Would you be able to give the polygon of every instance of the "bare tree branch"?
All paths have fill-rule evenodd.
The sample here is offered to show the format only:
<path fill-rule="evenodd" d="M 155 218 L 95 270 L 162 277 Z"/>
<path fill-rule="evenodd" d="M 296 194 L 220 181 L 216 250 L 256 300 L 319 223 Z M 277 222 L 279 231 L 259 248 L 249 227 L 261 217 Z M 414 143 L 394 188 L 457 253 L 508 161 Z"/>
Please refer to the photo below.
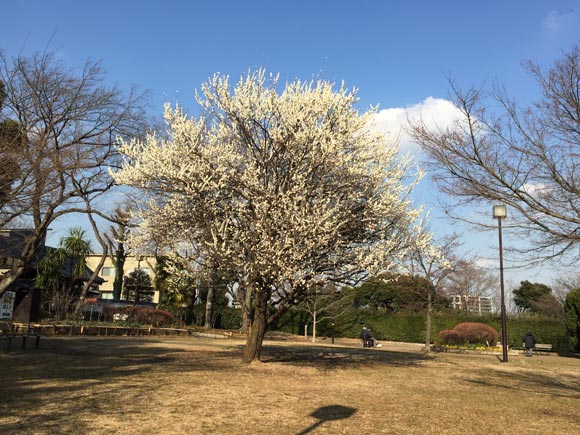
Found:
<path fill-rule="evenodd" d="M 534 105 L 521 106 L 511 99 L 503 86 L 495 86 L 490 95 L 492 102 L 487 102 L 487 96 L 481 90 L 471 89 L 462 92 L 451 83 L 452 95 L 463 118 L 452 127 L 444 129 L 428 127 L 423 121 L 411 122 L 410 131 L 416 142 L 423 147 L 430 159 L 430 171 L 441 190 L 452 198 L 447 211 L 453 218 L 466 220 L 465 216 L 460 216 L 453 211 L 454 206 L 472 204 L 490 205 L 499 202 L 507 204 L 510 210 L 510 226 L 518 230 L 521 238 L 527 242 L 525 247 L 512 247 L 525 262 L 531 259 L 557 259 L 574 262 L 577 257 L 574 251 L 580 241 L 580 165 L 580 49 L 576 47 L 558 59 L 548 71 L 529 61 L 524 66 L 535 79 L 543 95 Z M 501 109 L 499 114 L 490 113 L 491 104 L 498 104 Z M 474 224 L 482 225 L 479 221 L 470 220 Z"/>
<path fill-rule="evenodd" d="M 80 73 L 67 68 L 51 53 L 38 54 L 28 57 L 9 58 L 0 51 L 0 81 L 4 86 L 5 99 L 0 118 L 13 120 L 19 128 L 21 140 L 17 146 L 0 148 L 0 157 L 11 161 L 18 169 L 17 176 L 11 178 L 8 186 L 3 186 L 0 208 L 0 228 L 17 225 L 35 228 L 25 247 L 11 270 L 0 278 L 0 295 L 28 268 L 39 246 L 43 244 L 47 229 L 58 217 L 73 213 L 90 213 L 105 216 L 107 210 L 97 205 L 98 199 L 113 188 L 114 184 L 108 170 L 121 164 L 115 145 L 119 139 L 139 136 L 145 132 L 144 112 L 145 94 L 132 89 L 127 95 L 117 88 L 104 86 L 104 72 L 98 62 L 87 62 Z"/>

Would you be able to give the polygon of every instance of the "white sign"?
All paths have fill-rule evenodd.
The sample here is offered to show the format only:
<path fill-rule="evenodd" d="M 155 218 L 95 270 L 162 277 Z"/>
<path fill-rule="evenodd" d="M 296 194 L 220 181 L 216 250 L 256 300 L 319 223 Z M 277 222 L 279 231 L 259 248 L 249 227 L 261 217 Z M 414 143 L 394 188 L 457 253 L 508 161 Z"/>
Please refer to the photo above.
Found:
<path fill-rule="evenodd" d="M 10 320 L 12 317 L 16 293 L 12 291 L 6 291 L 0 298 L 0 319 L 6 319 Z"/>

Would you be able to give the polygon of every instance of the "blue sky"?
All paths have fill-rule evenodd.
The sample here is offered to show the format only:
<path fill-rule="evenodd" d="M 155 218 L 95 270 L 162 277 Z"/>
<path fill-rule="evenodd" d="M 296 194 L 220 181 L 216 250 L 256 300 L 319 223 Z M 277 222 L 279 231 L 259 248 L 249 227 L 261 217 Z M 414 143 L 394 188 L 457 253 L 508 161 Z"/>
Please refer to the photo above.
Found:
<path fill-rule="evenodd" d="M 164 99 L 190 101 L 193 89 L 217 71 L 237 77 L 249 68 L 261 66 L 281 74 L 283 79 L 319 77 L 359 87 L 362 105 L 379 104 L 383 108 L 413 105 L 429 96 L 446 97 L 448 90 L 446 74 L 453 75 L 461 85 L 496 79 L 506 82 L 515 93 L 526 94 L 529 83 L 522 72 L 520 62 L 525 59 L 548 62 L 580 37 L 579 1 L 487 1 L 478 6 L 462 1 L 426 1 L 404 2 L 382 1 L 219 1 L 116 1 L 104 0 L 89 2 L 60 0 L 44 1 L 29 0 L 25 2 L 7 2 L 2 7 L 2 25 L 0 29 L 0 46 L 10 54 L 44 49 L 50 39 L 50 48 L 57 51 L 71 65 L 78 66 L 88 57 L 102 60 L 112 79 L 124 86 L 135 83 L 154 92 L 154 101 L 159 107 Z"/>
<path fill-rule="evenodd" d="M 165 101 L 178 102 L 194 114 L 193 91 L 217 71 L 236 78 L 251 68 L 262 67 L 281 75 L 282 80 L 318 78 L 340 82 L 359 89 L 361 109 L 377 103 L 384 112 L 412 108 L 429 98 L 447 98 L 449 90 L 447 76 L 453 77 L 460 87 L 502 81 L 514 96 L 529 101 L 537 95 L 537 89 L 521 67 L 521 61 L 531 59 L 548 66 L 561 52 L 580 42 L 580 1 L 547 1 L 529 0 L 472 2 L 462 1 L 304 1 L 188 1 L 184 0 L 116 1 L 29 0 L 6 2 L 1 7 L 0 46 L 8 55 L 28 54 L 48 47 L 72 67 L 80 67 L 87 58 L 102 60 L 110 80 L 126 88 L 133 84 L 152 91 L 151 114 L 160 114 Z M 465 241 L 471 252 L 490 243 L 472 238 Z M 431 186 L 424 183 L 421 198 L 430 203 Z M 56 226 L 52 237 L 58 240 L 68 222 Z"/>

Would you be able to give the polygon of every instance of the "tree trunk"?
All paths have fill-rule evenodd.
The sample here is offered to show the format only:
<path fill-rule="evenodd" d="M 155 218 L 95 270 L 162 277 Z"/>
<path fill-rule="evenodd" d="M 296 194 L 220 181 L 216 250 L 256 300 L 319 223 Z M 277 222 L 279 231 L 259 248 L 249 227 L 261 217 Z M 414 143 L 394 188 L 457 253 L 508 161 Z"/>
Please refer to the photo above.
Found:
<path fill-rule="evenodd" d="M 212 304 L 214 288 L 213 289 L 214 285 L 215 284 L 211 283 L 208 289 L 205 309 L 205 313 L 204 328 L 208 329 L 212 327 Z"/>
<path fill-rule="evenodd" d="M 24 271 L 24 267 L 20 267 L 12 269 L 5 273 L 0 280 L 0 298 L 4 294 L 13 283 L 22 275 Z"/>
<path fill-rule="evenodd" d="M 108 255 L 108 246 L 105 240 L 101 236 L 99 230 L 91 212 L 90 211 L 86 214 L 90 221 L 95 236 L 102 248 L 102 255 L 98 264 L 87 281 L 82 287 L 81 294 L 75 308 L 75 312 L 74 313 L 77 318 L 82 318 L 83 316 L 82 310 L 84 302 L 89 290 L 97 278 L 105 262 Z M 85 197 L 85 202 L 87 206 L 87 210 L 90 210 L 90 205 L 89 200 Z"/>
<path fill-rule="evenodd" d="M 255 360 L 260 360 L 261 349 L 267 326 L 267 295 L 265 295 L 263 291 L 259 291 L 256 295 L 256 305 L 244 352 L 242 361 L 245 363 L 249 363 Z"/>
<path fill-rule="evenodd" d="M 115 276 L 113 284 L 113 300 L 120 300 L 121 298 L 123 284 L 124 272 L 124 266 L 126 257 L 123 242 L 118 242 L 118 248 L 115 255 L 115 260 L 114 264 L 115 268 Z"/>
<path fill-rule="evenodd" d="M 80 318 L 84 317 L 82 311 L 85 300 L 89 290 L 97 278 L 99 273 L 103 266 L 105 262 L 108 252 L 106 246 L 105 249 L 97 266 L 88 280 L 83 285 L 81 294 L 75 308 L 75 317 Z"/>
<path fill-rule="evenodd" d="M 98 276 L 98 274 L 104 263 L 106 258 L 106 252 L 101 259 L 97 267 L 90 278 L 82 286 L 81 293 L 77 302 L 74 309 L 74 314 L 75 318 L 83 319 L 83 307 L 89 290 Z"/>
<path fill-rule="evenodd" d="M 427 307 L 426 326 L 425 353 L 430 353 L 431 330 L 432 324 L 432 293 L 429 289 L 427 299 Z"/>
<path fill-rule="evenodd" d="M 313 312 L 313 316 L 312 333 L 312 343 L 315 343 L 316 341 L 316 335 L 317 317 L 317 313 L 315 309 Z"/>
<path fill-rule="evenodd" d="M 252 291 L 246 287 L 241 291 L 239 301 L 241 306 L 242 312 L 242 322 L 240 330 L 243 333 L 249 333 L 250 325 L 251 321 L 252 305 Z"/>
<path fill-rule="evenodd" d="M 37 225 L 30 237 L 26 238 L 23 249 L 15 263 L 7 272 L 0 276 L 0 298 L 7 291 L 12 284 L 16 281 L 33 265 L 37 256 L 40 252 L 39 247 L 44 247 L 48 222 L 43 222 Z"/>

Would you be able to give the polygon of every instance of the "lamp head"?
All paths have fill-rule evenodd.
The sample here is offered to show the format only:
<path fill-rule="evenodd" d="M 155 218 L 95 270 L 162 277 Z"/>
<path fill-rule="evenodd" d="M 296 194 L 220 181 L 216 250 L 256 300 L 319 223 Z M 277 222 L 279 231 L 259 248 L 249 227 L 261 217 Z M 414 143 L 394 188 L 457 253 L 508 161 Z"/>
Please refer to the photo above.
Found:
<path fill-rule="evenodd" d="M 503 205 L 494 205 L 493 208 L 493 217 L 495 218 L 502 219 L 507 217 L 507 210 L 506 205 L 501 204 Z"/>

